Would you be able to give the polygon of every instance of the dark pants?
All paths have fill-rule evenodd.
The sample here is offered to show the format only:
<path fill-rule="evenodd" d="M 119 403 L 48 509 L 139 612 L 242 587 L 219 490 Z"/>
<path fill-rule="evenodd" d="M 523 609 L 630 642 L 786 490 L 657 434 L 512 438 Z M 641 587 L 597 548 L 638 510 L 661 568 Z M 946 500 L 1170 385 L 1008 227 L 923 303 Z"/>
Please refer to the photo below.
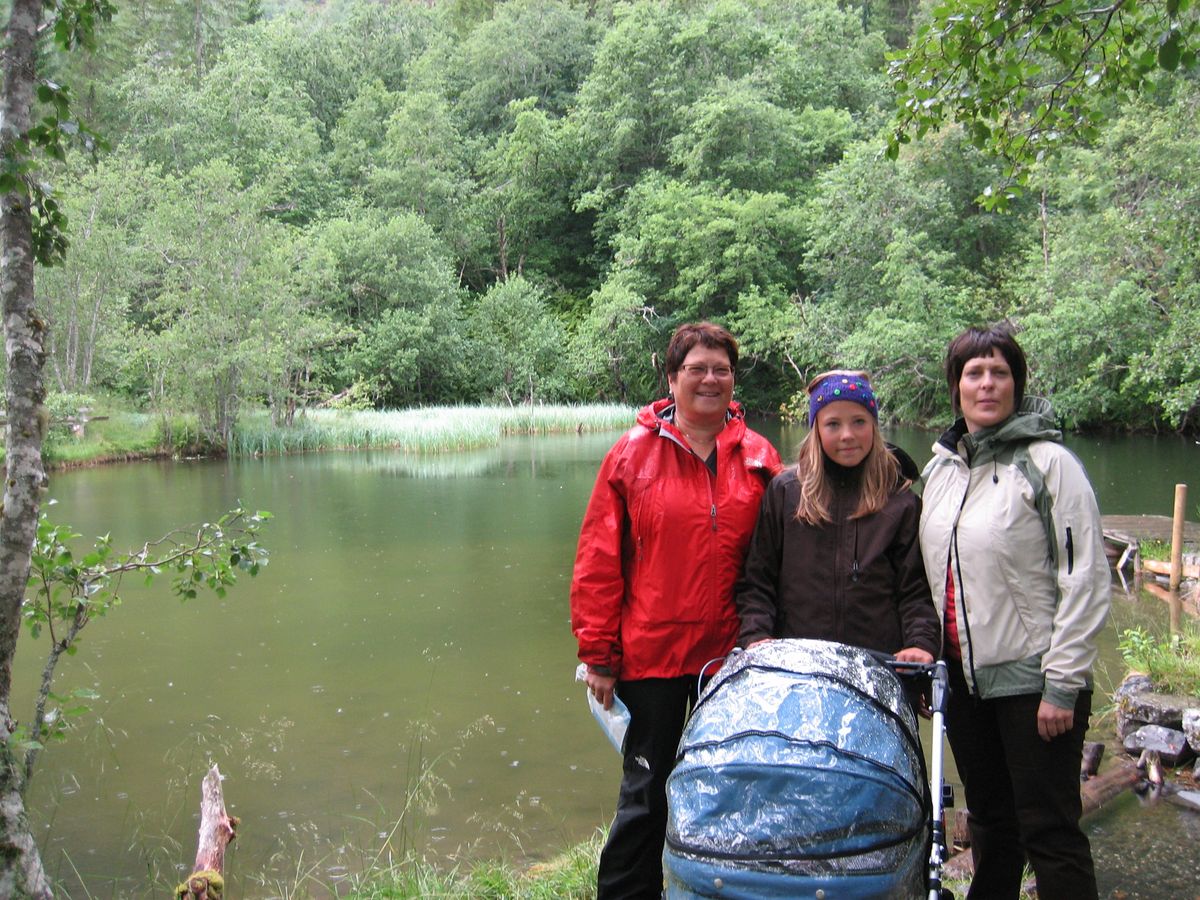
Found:
<path fill-rule="evenodd" d="M 697 677 L 687 676 L 673 679 L 649 679 L 618 682 L 617 693 L 629 709 L 631 716 L 625 742 L 623 772 L 616 814 L 599 861 L 597 900 L 659 900 L 663 890 L 662 856 L 667 820 L 666 781 L 674 765 L 677 748 L 689 708 L 696 698 Z"/>
<path fill-rule="evenodd" d="M 975 870 L 967 900 L 1017 900 L 1026 859 L 1033 866 L 1040 900 L 1087 900 L 1098 896 L 1089 841 L 1079 826 L 1081 803 L 1079 780 L 1082 747 L 1091 707 L 1091 691 L 1081 692 L 1075 704 L 1073 730 L 1048 742 L 1037 735 L 1037 712 L 1042 696 L 1031 694 L 982 700 L 969 696 L 960 662 L 949 660 L 951 692 L 947 710 L 947 732 L 965 793 Z"/>

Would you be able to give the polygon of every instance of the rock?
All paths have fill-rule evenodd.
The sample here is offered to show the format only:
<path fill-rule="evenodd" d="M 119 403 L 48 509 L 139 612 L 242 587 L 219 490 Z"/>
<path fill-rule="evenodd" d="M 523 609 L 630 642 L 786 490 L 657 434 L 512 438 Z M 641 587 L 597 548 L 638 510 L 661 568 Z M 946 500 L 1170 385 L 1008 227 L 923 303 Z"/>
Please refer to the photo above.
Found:
<path fill-rule="evenodd" d="M 1122 682 L 1113 693 L 1113 698 L 1116 710 L 1118 737 L 1122 740 L 1146 722 L 1135 722 L 1131 714 L 1125 710 L 1130 705 L 1132 697 L 1140 694 L 1153 692 L 1153 683 L 1149 676 L 1137 673 L 1130 673 Z"/>
<path fill-rule="evenodd" d="M 1114 697 L 1118 699 L 1128 695 L 1153 691 L 1153 682 L 1149 676 L 1141 673 L 1129 673 L 1114 692 Z"/>
<path fill-rule="evenodd" d="M 1182 729 L 1186 736 L 1189 746 L 1200 755 L 1200 707 L 1196 707 L 1185 710 L 1182 717 Z"/>
<path fill-rule="evenodd" d="M 1182 732 L 1184 712 L 1197 707 L 1197 698 L 1189 696 L 1158 693 L 1148 689 L 1141 689 L 1145 676 L 1130 676 L 1114 694 L 1117 714 L 1117 733 L 1122 740 L 1144 725 L 1156 725 Z"/>
<path fill-rule="evenodd" d="M 1123 742 L 1124 749 L 1131 754 L 1140 754 L 1144 749 L 1157 753 L 1163 764 L 1174 767 L 1186 762 L 1193 757 L 1193 751 L 1189 746 L 1183 732 L 1158 725 L 1144 725 L 1126 737 Z"/>

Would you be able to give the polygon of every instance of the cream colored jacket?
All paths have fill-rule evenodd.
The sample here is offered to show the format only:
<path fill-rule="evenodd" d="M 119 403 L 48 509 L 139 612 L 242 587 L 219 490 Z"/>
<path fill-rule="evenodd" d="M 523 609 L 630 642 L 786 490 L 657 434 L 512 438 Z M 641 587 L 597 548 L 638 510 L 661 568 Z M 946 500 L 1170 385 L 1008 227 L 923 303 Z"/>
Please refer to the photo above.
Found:
<path fill-rule="evenodd" d="M 1057 707 L 1072 708 L 1078 691 L 1091 687 L 1091 669 L 1097 654 L 1096 637 L 1106 621 L 1110 603 L 1111 577 L 1103 550 L 1101 521 L 1095 495 L 1079 460 L 1062 445 L 1047 401 L 1026 397 L 1020 410 L 1000 425 L 968 435 L 961 419 L 933 447 L 934 456 L 923 473 L 923 506 L 919 537 L 927 575 L 939 613 L 944 618 L 947 569 L 952 573 L 960 645 L 967 682 L 973 694 L 985 698 L 1037 692 Z"/>

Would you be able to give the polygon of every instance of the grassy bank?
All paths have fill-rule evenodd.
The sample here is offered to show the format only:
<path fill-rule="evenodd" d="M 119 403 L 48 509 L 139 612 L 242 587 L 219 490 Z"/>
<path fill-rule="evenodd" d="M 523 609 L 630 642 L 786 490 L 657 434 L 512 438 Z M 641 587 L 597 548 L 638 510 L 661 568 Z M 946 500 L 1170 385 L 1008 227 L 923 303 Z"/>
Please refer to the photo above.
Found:
<path fill-rule="evenodd" d="M 596 868 L 603 837 L 598 834 L 594 839 L 572 847 L 553 860 L 526 868 L 518 867 L 499 862 L 480 863 L 463 870 L 442 871 L 423 861 L 413 860 L 365 876 L 348 895 L 353 900 L 403 900 L 422 898 L 443 898 L 447 900 L 592 900 L 596 894 Z"/>
<path fill-rule="evenodd" d="M 575 433 L 624 429 L 633 423 L 635 410 L 629 406 L 597 405 L 520 407 L 437 407 L 390 411 L 310 410 L 298 416 L 292 426 L 276 427 L 264 411 L 244 414 L 228 448 L 214 447 L 203 439 L 195 417 L 169 417 L 99 407 L 79 435 L 61 423 L 52 427 L 44 445 L 44 459 L 52 469 L 148 458 L 215 455 L 248 456 L 276 455 L 338 449 L 390 449 L 416 454 L 434 454 L 495 446 L 505 435 Z"/>
<path fill-rule="evenodd" d="M 371 875 L 347 895 L 354 900 L 415 900 L 419 898 L 443 898 L 447 900 L 595 900 L 597 863 L 605 835 L 599 833 L 591 840 L 574 846 L 552 861 L 521 870 L 501 863 L 480 864 L 465 872 L 440 873 L 426 863 L 413 862 Z M 970 881 L 960 879 L 945 882 L 956 896 L 964 896 Z"/>
<path fill-rule="evenodd" d="M 1132 672 L 1149 675 L 1157 691 L 1200 697 L 1200 624 L 1188 619 L 1178 634 L 1156 635 L 1139 626 L 1122 632 L 1119 648 L 1126 663 Z"/>
<path fill-rule="evenodd" d="M 624 429 L 633 424 L 634 409 L 615 405 L 550 405 L 529 407 L 435 407 L 390 411 L 309 410 L 286 429 L 274 426 L 265 412 L 243 417 L 228 451 L 235 456 L 273 455 L 336 449 L 393 449 L 411 453 L 435 453 L 495 446 L 505 435 L 562 433 Z"/>

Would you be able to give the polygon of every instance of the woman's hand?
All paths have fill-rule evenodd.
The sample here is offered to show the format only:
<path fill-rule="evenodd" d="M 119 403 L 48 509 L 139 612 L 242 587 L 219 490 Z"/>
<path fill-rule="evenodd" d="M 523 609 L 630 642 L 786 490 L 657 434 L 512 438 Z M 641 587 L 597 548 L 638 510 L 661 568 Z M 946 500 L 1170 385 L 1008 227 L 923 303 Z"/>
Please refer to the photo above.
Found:
<path fill-rule="evenodd" d="M 1073 709 L 1065 709 L 1057 706 L 1043 699 L 1038 707 L 1037 720 L 1038 732 L 1041 739 L 1048 742 L 1061 735 L 1070 731 L 1073 726 Z"/>
<path fill-rule="evenodd" d="M 617 680 L 616 676 L 598 674 L 589 669 L 585 677 L 585 682 L 597 700 L 605 710 L 610 709 L 613 701 L 615 686 Z"/>
<path fill-rule="evenodd" d="M 935 658 L 928 652 L 919 648 L 913 647 L 908 647 L 897 652 L 894 656 L 896 661 L 924 664 L 932 664 Z"/>
<path fill-rule="evenodd" d="M 907 647 L 894 654 L 894 659 L 899 662 L 905 662 L 927 665 L 934 663 L 934 657 L 928 652 L 916 647 Z M 930 719 L 932 715 L 928 697 L 922 691 L 915 705 L 915 711 L 923 718 Z"/>

